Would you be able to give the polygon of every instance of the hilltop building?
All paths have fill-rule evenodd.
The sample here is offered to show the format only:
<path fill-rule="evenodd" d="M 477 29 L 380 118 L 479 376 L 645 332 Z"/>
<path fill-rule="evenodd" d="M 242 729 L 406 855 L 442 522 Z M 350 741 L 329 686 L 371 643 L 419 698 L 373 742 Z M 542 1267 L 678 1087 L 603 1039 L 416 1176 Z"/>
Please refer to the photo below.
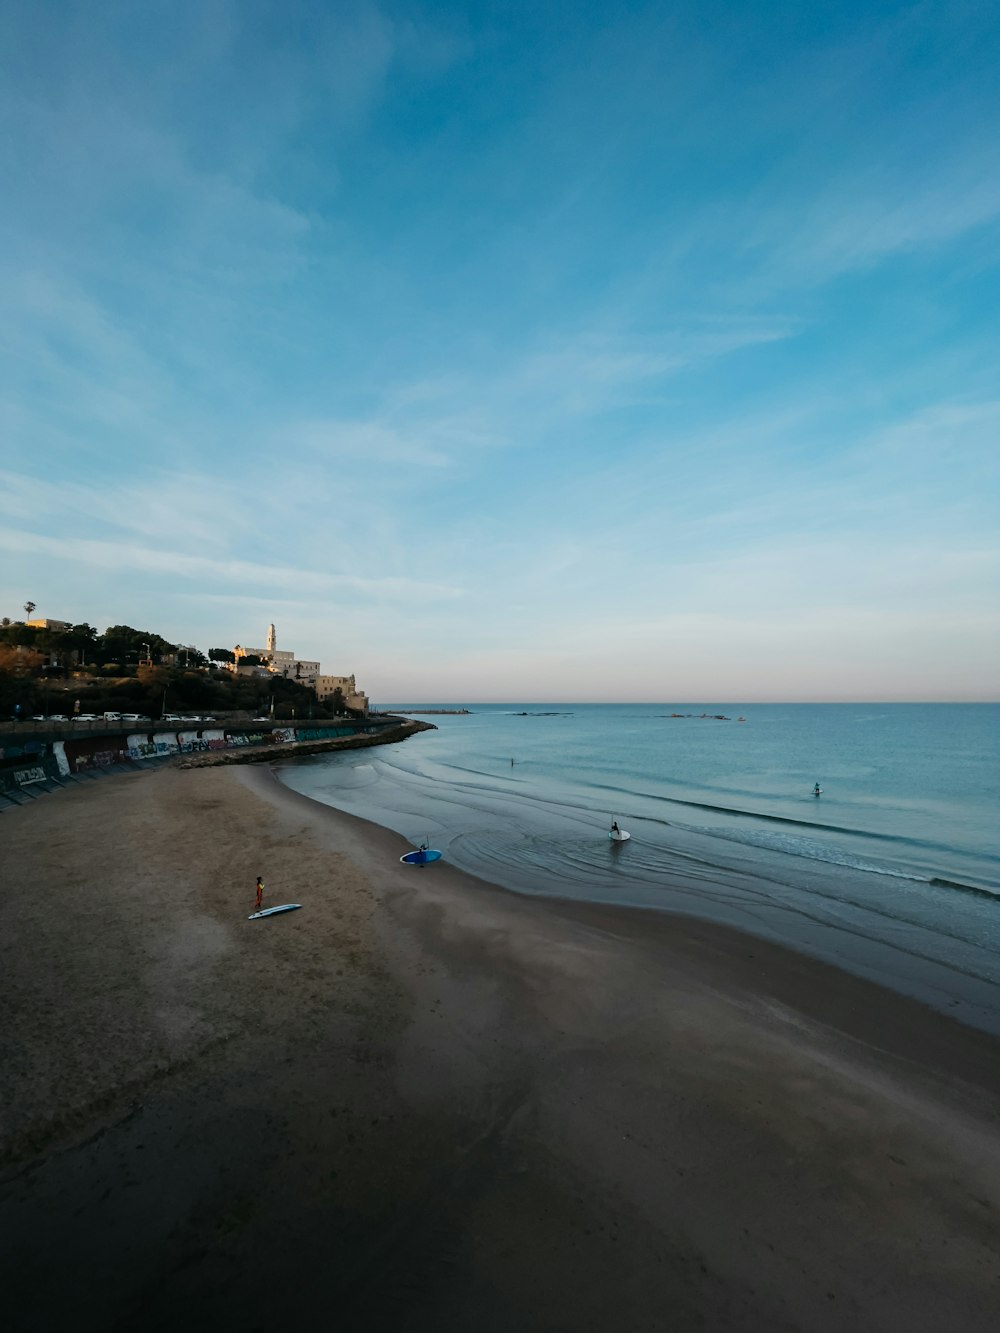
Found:
<path fill-rule="evenodd" d="M 354 674 L 344 676 L 320 674 L 320 662 L 299 659 L 293 651 L 278 649 L 275 624 L 268 625 L 265 648 L 236 646 L 234 650 L 235 660 L 231 669 L 241 674 L 250 672 L 282 676 L 313 687 L 319 701 L 329 701 L 340 689 L 345 708 L 368 715 L 369 701 L 364 691 L 358 689 Z M 260 668 L 248 667 L 242 660 L 249 656 L 258 657 L 264 665 Z"/>
<path fill-rule="evenodd" d="M 26 627 L 35 629 L 39 629 L 55 631 L 66 631 L 72 628 L 71 623 L 60 620 L 45 618 L 37 618 L 26 621 Z"/>
<path fill-rule="evenodd" d="M 370 703 L 365 693 L 357 689 L 354 673 L 348 676 L 318 675 L 315 684 L 317 697 L 320 702 L 331 700 L 337 689 L 340 689 L 345 707 L 352 710 L 361 712 L 367 716 Z"/>
<path fill-rule="evenodd" d="M 272 622 L 268 627 L 266 648 L 237 646 L 234 650 L 237 667 L 242 658 L 249 656 L 259 657 L 266 667 L 269 674 L 282 676 L 309 685 L 314 685 L 320 670 L 320 662 L 301 659 L 292 651 L 278 649 L 275 626 Z"/>

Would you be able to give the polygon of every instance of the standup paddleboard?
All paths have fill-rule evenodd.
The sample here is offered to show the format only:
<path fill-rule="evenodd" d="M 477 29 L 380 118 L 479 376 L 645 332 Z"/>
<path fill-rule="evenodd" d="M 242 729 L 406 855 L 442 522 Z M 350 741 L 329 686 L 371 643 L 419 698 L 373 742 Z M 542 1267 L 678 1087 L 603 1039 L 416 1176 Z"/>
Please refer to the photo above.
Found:
<path fill-rule="evenodd" d="M 616 832 L 612 831 L 608 834 L 610 840 L 614 842 L 625 842 L 631 838 L 631 835 L 628 831 L 620 830 Z"/>
<path fill-rule="evenodd" d="M 297 910 L 303 905 L 300 904 L 284 904 L 265 909 L 250 915 L 247 920 L 259 919 L 272 915 Z"/>
<path fill-rule="evenodd" d="M 440 850 L 423 848 L 410 852 L 400 857 L 401 864 L 422 865 L 442 859 L 442 853 Z"/>

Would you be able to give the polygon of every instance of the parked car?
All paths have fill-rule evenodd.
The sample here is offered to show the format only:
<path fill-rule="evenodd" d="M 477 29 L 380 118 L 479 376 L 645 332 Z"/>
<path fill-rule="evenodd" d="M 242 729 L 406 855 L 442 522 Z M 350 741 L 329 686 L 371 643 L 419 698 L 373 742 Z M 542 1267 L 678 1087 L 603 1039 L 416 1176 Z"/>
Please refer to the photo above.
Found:
<path fill-rule="evenodd" d="M 102 715 L 102 719 L 106 722 L 119 721 L 123 720 L 122 714 L 117 711 L 107 711 Z"/>
<path fill-rule="evenodd" d="M 73 722 L 96 722 L 98 719 L 96 714 L 85 713 L 74 714 Z"/>
<path fill-rule="evenodd" d="M 122 714 L 122 721 L 133 722 L 150 722 L 151 720 L 150 716 L 135 714 Z"/>
<path fill-rule="evenodd" d="M 69 718 L 65 715 L 49 715 L 47 720 L 53 722 L 67 722 Z"/>
<path fill-rule="evenodd" d="M 184 720 L 180 715 L 170 714 L 164 714 L 161 719 L 163 722 L 176 722 Z"/>

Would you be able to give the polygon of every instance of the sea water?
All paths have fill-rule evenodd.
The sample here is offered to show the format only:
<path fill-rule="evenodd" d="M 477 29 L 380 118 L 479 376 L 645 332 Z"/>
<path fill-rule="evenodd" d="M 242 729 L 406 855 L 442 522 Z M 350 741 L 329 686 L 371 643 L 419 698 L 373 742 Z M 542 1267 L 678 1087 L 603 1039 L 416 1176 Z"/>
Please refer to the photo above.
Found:
<path fill-rule="evenodd" d="M 577 898 L 703 916 L 764 936 L 913 994 L 982 1027 L 1000 1031 L 1000 860 L 996 841 L 1000 806 L 1000 705 L 639 705 L 469 705 L 470 714 L 430 716 L 437 729 L 396 745 L 309 758 L 280 768 L 283 781 L 306 795 L 392 828 L 415 843 L 428 839 L 461 869 L 519 892 Z M 625 845 L 608 840 L 612 818 L 633 835 Z"/>

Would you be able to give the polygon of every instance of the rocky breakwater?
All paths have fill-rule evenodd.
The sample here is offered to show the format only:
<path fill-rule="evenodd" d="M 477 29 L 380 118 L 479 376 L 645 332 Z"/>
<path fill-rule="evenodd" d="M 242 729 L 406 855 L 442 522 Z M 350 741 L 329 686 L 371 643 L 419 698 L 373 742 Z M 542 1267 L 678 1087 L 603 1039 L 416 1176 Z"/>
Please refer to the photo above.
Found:
<path fill-rule="evenodd" d="M 244 746 L 235 749 L 201 752 L 182 756 L 174 761 L 178 768 L 197 768 L 222 765 L 266 762 L 335 750 L 363 748 L 402 741 L 419 732 L 436 729 L 433 724 L 416 720 L 409 720 L 373 733 L 286 742 L 279 747 L 269 744 Z"/>

